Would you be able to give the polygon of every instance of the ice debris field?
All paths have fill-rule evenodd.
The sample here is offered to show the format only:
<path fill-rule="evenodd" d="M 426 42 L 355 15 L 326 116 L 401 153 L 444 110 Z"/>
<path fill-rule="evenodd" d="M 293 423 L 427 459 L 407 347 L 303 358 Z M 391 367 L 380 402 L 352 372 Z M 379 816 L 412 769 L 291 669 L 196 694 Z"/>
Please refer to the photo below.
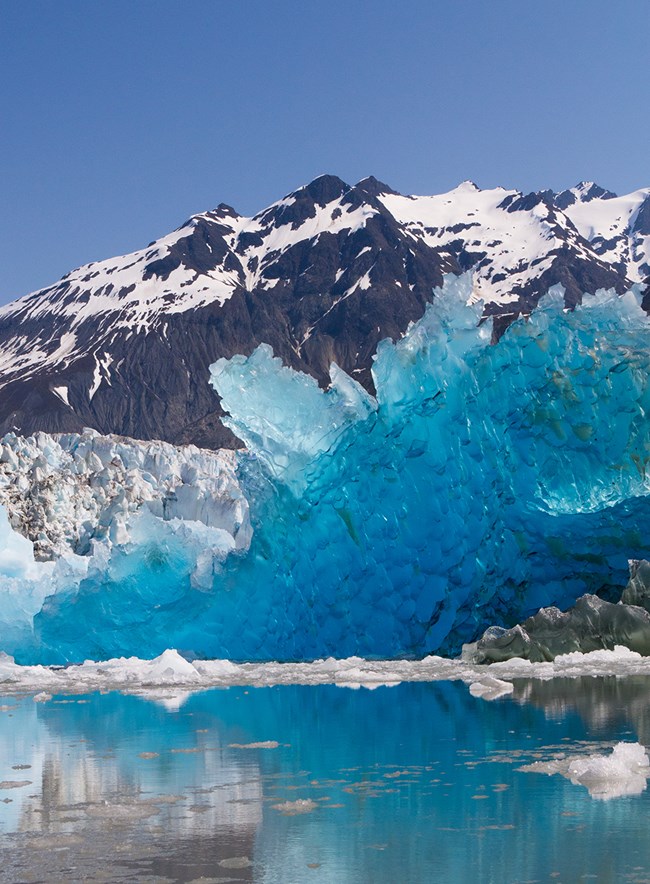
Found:
<path fill-rule="evenodd" d="M 48 701 L 54 695 L 110 690 L 139 694 L 177 707 L 193 692 L 218 687 L 244 686 L 265 687 L 283 685 L 331 685 L 354 690 L 396 686 L 405 682 L 462 681 L 473 696 L 489 701 L 514 694 L 513 679 L 533 679 L 544 681 L 559 678 L 650 676 L 650 659 L 623 647 L 613 649 L 583 653 L 577 652 L 559 656 L 553 662 L 535 663 L 519 658 L 495 663 L 488 667 L 463 660 L 430 655 L 420 660 L 369 660 L 357 657 L 338 659 L 333 658 L 299 663 L 234 663 L 228 660 L 187 660 L 174 649 L 168 649 L 155 658 L 146 660 L 135 657 L 85 662 L 64 667 L 17 664 L 11 656 L 0 653 L 0 682 L 3 694 L 40 692 L 33 697 L 36 702 Z"/>
<path fill-rule="evenodd" d="M 373 367 L 374 397 L 334 365 L 331 387 L 323 392 L 313 379 L 285 368 L 264 344 L 250 356 L 217 361 L 210 378 L 246 451 L 236 456 L 83 435 L 4 439 L 0 456 L 0 498 L 8 507 L 0 517 L 0 647 L 22 664 L 54 664 L 123 656 L 155 657 L 173 645 L 185 658 L 242 661 L 306 661 L 329 657 L 400 658 L 456 653 L 491 624 L 511 625 L 546 605 L 568 606 L 584 593 L 602 593 L 627 584 L 628 560 L 647 557 L 650 381 L 649 322 L 637 293 L 599 292 L 568 313 L 560 290 L 551 290 L 529 318 L 516 321 L 495 344 L 479 305 L 470 306 L 471 280 L 449 277 L 421 319 L 397 342 L 382 342 Z"/>

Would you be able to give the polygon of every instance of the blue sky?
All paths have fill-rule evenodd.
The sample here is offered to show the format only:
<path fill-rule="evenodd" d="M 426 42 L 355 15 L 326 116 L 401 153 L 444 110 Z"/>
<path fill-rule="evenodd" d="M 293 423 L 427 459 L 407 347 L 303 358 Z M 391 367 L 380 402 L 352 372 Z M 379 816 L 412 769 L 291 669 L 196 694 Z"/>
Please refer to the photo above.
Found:
<path fill-rule="evenodd" d="M 648 60 L 649 0 L 516 0 L 404 0 L 400 3 L 381 0 L 251 0 L 247 2 L 143 0 L 0 0 L 0 304 L 50 282 L 82 263 L 131 251 L 176 227 L 190 215 L 224 202 L 250 214 L 325 171 L 354 182 L 371 173 L 405 194 L 446 191 L 468 177 L 484 188 L 501 184 L 525 190 L 568 187 L 582 179 L 592 179 L 620 193 L 650 185 Z"/>

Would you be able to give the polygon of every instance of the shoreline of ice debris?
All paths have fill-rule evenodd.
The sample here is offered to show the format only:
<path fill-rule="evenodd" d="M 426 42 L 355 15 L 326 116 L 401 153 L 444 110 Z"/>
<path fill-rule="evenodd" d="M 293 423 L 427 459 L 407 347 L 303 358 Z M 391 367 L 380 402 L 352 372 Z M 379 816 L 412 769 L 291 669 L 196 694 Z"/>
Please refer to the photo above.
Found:
<path fill-rule="evenodd" d="M 64 667 L 18 665 L 9 655 L 0 654 L 0 694 L 22 693 L 79 694 L 102 690 L 114 690 L 131 693 L 160 688 L 180 688 L 186 691 L 203 690 L 217 687 L 299 685 L 336 685 L 341 687 L 373 689 L 382 686 L 394 686 L 403 682 L 464 681 L 474 696 L 492 700 L 513 693 L 512 680 L 590 677 L 650 675 L 650 659 L 623 647 L 584 654 L 576 652 L 557 657 L 553 662 L 535 663 L 520 658 L 487 665 L 469 663 L 460 659 L 430 656 L 420 660 L 369 660 L 357 657 L 338 659 L 331 658 L 301 663 L 234 663 L 228 660 L 187 660 L 174 649 L 169 649 L 150 661 L 134 657 L 85 662 Z"/>

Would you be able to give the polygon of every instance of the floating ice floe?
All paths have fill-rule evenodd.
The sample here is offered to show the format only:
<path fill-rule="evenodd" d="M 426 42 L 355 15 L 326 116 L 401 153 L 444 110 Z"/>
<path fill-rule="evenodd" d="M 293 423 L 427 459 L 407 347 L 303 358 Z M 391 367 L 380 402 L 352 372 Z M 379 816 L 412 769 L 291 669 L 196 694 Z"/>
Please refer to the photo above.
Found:
<path fill-rule="evenodd" d="M 469 689 L 472 696 L 479 697 L 488 700 L 496 699 L 513 693 L 514 687 L 512 683 L 494 677 L 490 675 L 486 675 L 480 680 L 471 682 Z"/>
<path fill-rule="evenodd" d="M 647 781 L 650 776 L 650 762 L 645 747 L 638 743 L 619 742 L 609 754 L 596 754 L 557 758 L 549 761 L 538 761 L 520 768 L 520 771 L 542 773 L 550 775 L 559 774 L 567 778 L 574 784 L 586 787 L 591 797 L 603 800 L 641 794 L 646 789 Z"/>

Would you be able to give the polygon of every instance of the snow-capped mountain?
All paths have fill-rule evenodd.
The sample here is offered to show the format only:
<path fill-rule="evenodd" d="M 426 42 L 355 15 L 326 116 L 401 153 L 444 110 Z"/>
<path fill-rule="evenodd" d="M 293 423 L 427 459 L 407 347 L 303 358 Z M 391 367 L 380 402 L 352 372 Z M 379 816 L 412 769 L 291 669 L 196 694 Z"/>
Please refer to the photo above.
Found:
<path fill-rule="evenodd" d="M 611 287 L 621 291 L 650 277 L 650 188 L 620 197 L 589 182 L 558 194 L 549 191 L 527 194 L 500 188 L 482 191 L 470 181 L 438 196 L 402 196 L 372 177 L 350 186 L 337 177 L 324 175 L 252 217 L 243 217 L 226 205 L 191 218 L 176 231 L 127 256 L 84 265 L 50 286 L 0 309 L 0 431 L 77 431 L 90 426 L 101 432 L 209 446 L 233 445 L 233 437 L 220 422 L 220 401 L 208 383 L 208 366 L 220 357 L 251 353 L 258 344 L 266 341 L 285 362 L 327 383 L 332 360 L 371 390 L 370 364 L 380 339 L 400 336 L 411 321 L 419 318 L 445 273 L 474 272 L 473 298 L 485 301 L 485 313 L 499 316 L 497 330 L 533 306 L 550 285 L 563 283 L 569 307 L 578 302 L 582 292 Z"/>

